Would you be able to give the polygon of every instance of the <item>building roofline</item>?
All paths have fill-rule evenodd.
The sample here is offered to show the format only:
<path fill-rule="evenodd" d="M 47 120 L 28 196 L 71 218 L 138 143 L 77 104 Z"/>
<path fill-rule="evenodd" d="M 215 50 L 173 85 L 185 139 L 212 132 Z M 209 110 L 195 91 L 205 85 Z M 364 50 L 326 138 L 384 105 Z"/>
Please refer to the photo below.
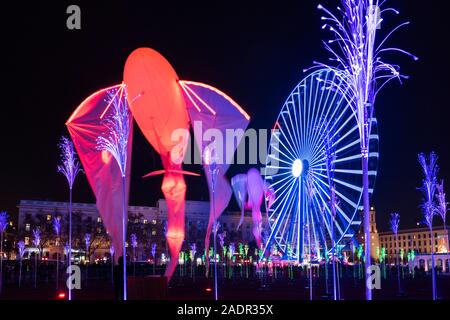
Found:
<path fill-rule="evenodd" d="M 429 228 L 427 227 L 421 227 L 417 228 L 403 229 L 398 231 L 398 234 L 408 233 L 419 232 L 429 232 Z M 384 232 L 379 232 L 379 236 L 389 235 L 393 235 L 394 233 L 391 231 L 382 231 Z M 444 226 L 435 226 L 434 228 L 433 226 L 433 231 L 444 230 Z M 446 226 L 447 230 L 450 230 L 450 226 Z"/>

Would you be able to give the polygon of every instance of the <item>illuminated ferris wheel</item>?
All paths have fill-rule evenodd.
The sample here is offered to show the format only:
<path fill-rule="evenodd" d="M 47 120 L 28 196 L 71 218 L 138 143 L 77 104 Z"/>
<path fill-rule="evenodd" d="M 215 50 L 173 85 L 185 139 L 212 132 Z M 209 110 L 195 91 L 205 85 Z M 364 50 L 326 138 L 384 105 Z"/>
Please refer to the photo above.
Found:
<path fill-rule="evenodd" d="M 270 142 L 266 164 L 266 181 L 275 191 L 276 199 L 268 210 L 269 236 L 266 243 L 266 251 L 276 245 L 285 259 L 302 262 L 309 253 L 314 259 L 319 260 L 332 249 L 332 234 L 336 244 L 344 244 L 351 239 L 361 224 L 360 212 L 362 208 L 362 174 L 359 132 L 356 119 L 351 107 L 344 97 L 345 91 L 335 89 L 326 83 L 339 83 L 332 71 L 326 70 L 318 70 L 305 77 L 294 89 L 286 100 L 276 121 Z M 371 127 L 369 163 L 369 192 L 373 193 L 378 157 L 378 137 L 375 118 L 371 118 Z M 333 222 L 330 203 L 331 193 L 330 185 L 334 185 L 336 215 Z"/>

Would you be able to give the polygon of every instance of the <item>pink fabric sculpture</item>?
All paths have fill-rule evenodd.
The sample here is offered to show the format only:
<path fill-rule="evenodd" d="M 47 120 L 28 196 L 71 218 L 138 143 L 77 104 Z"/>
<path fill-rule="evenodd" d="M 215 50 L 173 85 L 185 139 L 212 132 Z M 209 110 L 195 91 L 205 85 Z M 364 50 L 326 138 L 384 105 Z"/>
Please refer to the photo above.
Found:
<path fill-rule="evenodd" d="M 121 99 L 121 103 L 126 103 L 125 93 L 125 89 L 123 85 L 116 85 L 96 92 L 83 101 L 70 117 L 66 124 L 78 154 L 89 183 L 96 197 L 96 205 L 105 227 L 112 240 L 116 252 L 122 252 L 123 245 L 122 226 L 122 197 L 118 196 L 122 193 L 121 178 L 121 172 L 119 166 L 111 154 L 107 151 L 99 151 L 97 148 L 97 138 L 107 131 L 103 121 L 112 110 L 111 105 L 111 96 L 113 95 L 115 99 Z M 128 150 L 126 177 L 126 203 L 128 206 L 131 163 L 132 130 L 130 130 L 130 135 L 127 142 Z M 116 255 L 116 261 L 119 255 Z"/>
<path fill-rule="evenodd" d="M 188 133 L 189 120 L 183 95 L 178 82 L 178 76 L 167 60 L 156 51 L 148 48 L 139 48 L 132 52 L 127 59 L 124 70 L 124 82 L 127 87 L 129 105 L 134 118 L 146 138 L 152 146 L 160 155 L 165 171 L 161 189 L 166 200 L 168 211 L 168 225 L 166 236 L 171 259 L 166 268 L 165 274 L 170 280 L 178 262 L 178 258 L 185 235 L 185 200 L 186 186 L 181 165 L 188 142 L 188 136 L 182 136 L 177 142 L 172 139 L 175 130 L 183 130 Z"/>
<path fill-rule="evenodd" d="M 267 210 L 269 210 L 275 199 L 275 192 L 261 177 L 259 170 L 252 168 L 245 174 L 238 174 L 231 179 L 234 195 L 241 209 L 241 216 L 237 229 L 242 224 L 245 210 L 252 209 L 252 221 L 253 225 L 252 232 L 259 249 L 261 246 L 261 238 L 262 222 L 261 205 L 264 196 L 267 200 Z"/>
<path fill-rule="evenodd" d="M 187 105 L 187 108 L 193 128 L 196 143 L 204 158 L 206 156 L 214 159 L 207 159 L 203 161 L 204 170 L 207 180 L 209 192 L 210 206 L 210 212 L 208 224 L 205 237 L 205 248 L 209 248 L 211 232 L 215 221 L 218 219 L 227 206 L 231 198 L 232 190 L 228 181 L 225 175 L 234 156 L 235 151 L 240 142 L 242 135 L 237 135 L 236 141 L 223 141 L 227 129 L 244 132 L 248 125 L 250 118 L 246 112 L 234 101 L 227 95 L 215 88 L 208 85 L 196 82 L 186 81 L 180 81 Z M 214 165 L 217 170 L 215 185 L 215 191 L 213 196 L 212 173 L 211 175 L 210 165 Z M 203 132 L 208 132 L 212 134 L 203 134 Z M 208 262 L 209 257 L 207 254 L 206 258 Z"/>

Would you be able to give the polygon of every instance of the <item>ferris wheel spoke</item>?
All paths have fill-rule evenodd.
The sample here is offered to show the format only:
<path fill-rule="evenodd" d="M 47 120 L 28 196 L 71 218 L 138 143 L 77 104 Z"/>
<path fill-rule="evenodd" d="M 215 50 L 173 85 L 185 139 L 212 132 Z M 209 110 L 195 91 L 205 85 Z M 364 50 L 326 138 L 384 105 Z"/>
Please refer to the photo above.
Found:
<path fill-rule="evenodd" d="M 292 122 L 292 119 L 290 113 L 287 111 L 281 113 L 282 119 L 283 117 L 283 122 L 286 126 L 285 125 L 286 130 L 289 135 L 289 139 L 286 139 L 290 145 L 289 140 L 291 140 L 296 148 L 293 150 L 298 150 L 300 149 L 300 145 L 299 141 L 295 135 L 295 128 Z M 289 124 L 286 120 L 285 116 L 286 114 L 289 121 Z M 289 106 L 288 104 L 288 108 L 289 110 Z M 289 126 L 290 123 L 290 128 Z M 294 133 L 294 137 L 293 135 Z"/>
<path fill-rule="evenodd" d="M 281 209 L 279 204 L 274 210 L 274 212 L 279 212 L 278 216 L 275 220 L 273 225 L 274 225 L 269 236 L 269 240 L 271 240 L 276 232 L 278 232 L 280 225 L 284 220 L 285 215 L 287 214 L 287 210 L 283 210 L 288 203 L 294 201 L 293 197 L 288 197 L 287 201 L 283 201 L 279 203 L 282 205 Z M 292 187 L 295 183 L 295 181 L 292 181 L 290 186 L 290 190 Z M 280 209 L 279 211 L 277 210 Z"/>
<path fill-rule="evenodd" d="M 290 159 L 294 159 L 298 158 L 290 151 L 290 148 L 286 147 L 286 146 L 281 139 L 280 140 L 279 134 L 274 134 L 273 137 L 275 137 L 275 138 L 287 152 L 291 155 Z M 281 133 L 283 132 L 282 129 L 280 129 Z M 272 147 L 275 145 L 271 144 L 271 148 Z M 291 148 L 292 150 L 292 146 L 290 146 Z"/>
<path fill-rule="evenodd" d="M 293 149 L 293 153 L 294 152 L 298 150 L 298 148 L 295 148 L 291 145 L 290 140 L 292 140 L 292 138 L 289 131 L 287 127 L 282 129 L 281 124 L 279 130 L 280 130 L 280 134 L 281 134 L 285 135 L 286 139 L 284 139 L 289 146 L 292 151 Z M 288 132 L 290 137 L 290 139 L 289 140 L 285 134 L 285 132 Z M 288 150 L 290 149 L 285 147 L 287 151 Z M 281 138 L 279 141 L 281 142 Z M 284 144 L 283 145 L 284 147 Z"/>
<path fill-rule="evenodd" d="M 276 194 L 278 192 L 277 196 L 274 201 L 273 205 L 278 202 L 277 206 L 274 207 L 272 212 L 278 212 L 278 209 L 280 209 L 280 204 L 281 206 L 284 202 L 285 197 L 289 197 L 289 191 L 290 191 L 293 184 L 295 183 L 295 179 L 291 179 L 286 182 L 279 188 L 275 190 Z M 279 201 L 277 200 L 280 199 Z"/>
<path fill-rule="evenodd" d="M 294 104 L 292 108 L 293 111 L 295 124 L 296 134 L 299 139 L 300 143 L 300 149 L 304 147 L 304 138 L 301 134 L 300 131 L 300 124 L 299 119 L 300 119 L 297 115 L 297 109 L 295 103 L 295 97 L 293 94 L 292 99 L 292 100 Z"/>
<path fill-rule="evenodd" d="M 287 158 L 292 161 L 296 160 L 294 159 L 296 158 L 292 158 L 285 153 L 275 146 L 272 146 L 273 150 L 274 149 L 283 156 Z M 288 150 L 287 148 L 286 150 Z"/>
<path fill-rule="evenodd" d="M 325 121 L 323 122 L 328 124 L 325 127 L 321 126 L 321 130 L 319 132 L 321 133 L 326 130 L 328 131 L 332 131 L 337 122 L 341 119 L 345 112 L 347 112 L 348 108 L 349 108 L 349 104 L 346 104 L 338 117 L 334 117 L 340 108 L 340 107 L 344 101 L 344 98 L 340 98 L 338 102 L 335 107 L 328 107 L 327 109 L 327 113 L 324 119 Z M 324 105 L 327 106 L 334 105 L 336 99 L 339 91 L 335 90 L 331 101 L 329 101 L 330 95 L 330 89 L 327 89 L 328 93 L 326 101 Z M 332 119 L 336 119 L 333 124 L 331 128 L 329 128 L 329 125 L 332 120 Z M 332 113 L 329 117 L 328 115 L 331 109 Z"/>

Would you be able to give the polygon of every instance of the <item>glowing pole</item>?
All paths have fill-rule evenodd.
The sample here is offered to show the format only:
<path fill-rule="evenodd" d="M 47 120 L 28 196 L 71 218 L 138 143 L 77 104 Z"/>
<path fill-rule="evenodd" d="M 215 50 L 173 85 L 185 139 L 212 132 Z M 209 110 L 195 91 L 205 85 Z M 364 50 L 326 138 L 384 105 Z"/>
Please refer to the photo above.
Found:
<path fill-rule="evenodd" d="M 8 223 L 8 216 L 7 212 L 3 211 L 1 212 L 0 213 L 0 293 L 2 293 L 2 286 L 3 268 L 3 235 Z"/>
<path fill-rule="evenodd" d="M 115 249 L 113 245 L 110 246 L 110 251 L 111 267 L 111 282 L 114 283 L 114 257 Z"/>
<path fill-rule="evenodd" d="M 424 197 L 423 199 L 422 208 L 425 219 L 425 222 L 429 229 L 431 236 L 431 251 L 432 271 L 431 269 L 432 277 L 432 296 L 433 300 L 437 300 L 436 285 L 436 280 L 434 256 L 434 238 L 432 222 L 433 224 L 433 218 L 436 212 L 436 206 L 434 202 L 435 193 L 436 189 L 437 181 L 436 177 L 438 169 L 437 162 L 437 156 L 434 152 L 430 152 L 429 156 L 423 154 L 419 154 L 418 157 L 419 162 L 423 170 L 424 176 L 423 181 L 423 185 L 421 188 Z"/>
<path fill-rule="evenodd" d="M 370 210 L 369 187 L 369 141 L 371 129 L 371 123 L 374 112 L 374 103 L 380 90 L 391 80 L 405 78 L 399 71 L 399 66 L 386 63 L 380 59 L 383 52 L 398 52 L 406 54 L 417 60 L 416 57 L 401 49 L 383 46 L 388 38 L 399 28 L 408 24 L 408 22 L 401 24 L 395 28 L 375 47 L 377 30 L 381 28 L 381 13 L 393 12 L 399 14 L 396 10 L 389 8 L 381 10 L 381 4 L 376 0 L 342 0 L 342 8 L 338 8 L 341 17 L 338 17 L 321 5 L 318 5 L 318 9 L 324 11 L 326 15 L 321 18 L 325 23 L 322 28 L 327 28 L 333 35 L 333 39 L 323 43 L 325 47 L 331 54 L 331 60 L 336 62 L 334 66 L 322 63 L 315 62 L 315 67 L 328 68 L 337 75 L 336 80 L 324 82 L 342 93 L 353 110 L 358 122 L 362 163 L 364 225 L 366 280 L 370 277 L 368 268 L 371 264 Z M 372 300 L 372 287 L 366 284 L 366 300 Z"/>
<path fill-rule="evenodd" d="M 86 279 L 85 281 L 87 287 L 88 279 L 88 266 L 90 262 L 89 246 L 90 246 L 91 235 L 88 233 L 85 234 L 85 239 L 86 257 Z"/>
<path fill-rule="evenodd" d="M 214 286 L 215 300 L 218 300 L 218 295 L 217 272 L 217 233 L 218 229 L 217 222 L 217 217 L 215 205 L 215 189 L 216 179 L 218 172 L 217 164 L 218 156 L 216 152 L 215 140 L 212 145 L 210 145 L 205 149 L 204 158 L 205 164 L 208 166 L 211 177 L 212 202 L 212 208 L 214 217 L 213 234 L 213 245 L 214 267 Z"/>
<path fill-rule="evenodd" d="M 60 235 L 61 226 L 60 222 L 60 218 L 55 216 L 53 220 L 53 227 L 56 234 L 56 242 L 57 252 L 56 271 L 56 288 L 58 291 L 59 285 L 59 255 Z"/>
<path fill-rule="evenodd" d="M 97 137 L 97 149 L 101 151 L 107 150 L 115 159 L 121 171 L 122 197 L 122 238 L 123 272 L 123 299 L 127 301 L 127 284 L 126 261 L 126 229 L 127 221 L 126 176 L 127 169 L 128 145 L 128 138 L 130 134 L 132 123 L 131 114 L 126 99 L 125 86 L 123 85 L 118 88 L 118 92 L 109 92 L 110 103 L 113 107 L 112 114 L 104 120 L 108 131 L 104 133 L 104 136 Z"/>
<path fill-rule="evenodd" d="M 153 259 L 153 275 L 155 275 L 156 259 L 156 243 L 153 243 L 151 249 L 151 251 Z"/>
<path fill-rule="evenodd" d="M 72 192 L 73 184 L 78 173 L 81 171 L 80 164 L 77 159 L 73 144 L 67 137 L 62 137 L 59 146 L 61 152 L 61 156 L 62 164 L 57 166 L 57 170 L 65 176 L 67 180 L 69 188 L 69 241 L 68 260 L 69 266 L 71 263 L 72 236 Z M 70 301 L 72 298 L 71 292 L 71 288 L 69 285 L 68 298 Z M 59 251 L 57 255 L 59 261 Z M 60 264 L 57 261 L 57 266 Z"/>
<path fill-rule="evenodd" d="M 136 234 L 132 234 L 130 235 L 131 245 L 133 249 L 133 274 L 135 277 L 136 271 L 136 252 L 137 242 L 137 238 Z"/>
<path fill-rule="evenodd" d="M 437 210 L 442 219 L 444 228 L 444 232 L 446 236 L 445 242 L 446 250 L 447 254 L 446 255 L 448 260 L 450 261 L 449 258 L 449 242 L 447 229 L 446 222 L 446 215 L 448 211 L 448 207 L 447 209 L 448 204 L 446 201 L 446 195 L 444 191 L 444 180 L 441 180 L 441 183 L 437 185 L 437 194 L 438 208 Z M 445 258 L 444 260 L 444 267 L 445 265 Z"/>
<path fill-rule="evenodd" d="M 19 241 L 17 245 L 18 245 L 18 250 L 20 259 L 19 268 L 19 287 L 21 287 L 22 269 L 22 261 L 25 250 L 25 245 L 24 241 Z"/>
<path fill-rule="evenodd" d="M 33 243 L 34 245 L 38 250 L 39 253 L 40 238 L 40 233 L 39 229 L 34 229 L 33 232 L 33 237 L 34 235 Z M 34 277 L 34 288 L 38 287 L 37 286 L 37 261 L 38 255 L 39 254 L 35 253 L 35 258 Z"/>
<path fill-rule="evenodd" d="M 398 231 L 400 219 L 400 215 L 396 212 L 391 214 L 390 225 L 391 225 L 391 229 L 393 232 L 395 236 L 396 242 L 396 257 L 397 267 L 398 287 L 398 293 L 401 294 L 401 289 L 400 270 L 399 256 L 400 256 L 399 250 L 398 235 Z"/>

